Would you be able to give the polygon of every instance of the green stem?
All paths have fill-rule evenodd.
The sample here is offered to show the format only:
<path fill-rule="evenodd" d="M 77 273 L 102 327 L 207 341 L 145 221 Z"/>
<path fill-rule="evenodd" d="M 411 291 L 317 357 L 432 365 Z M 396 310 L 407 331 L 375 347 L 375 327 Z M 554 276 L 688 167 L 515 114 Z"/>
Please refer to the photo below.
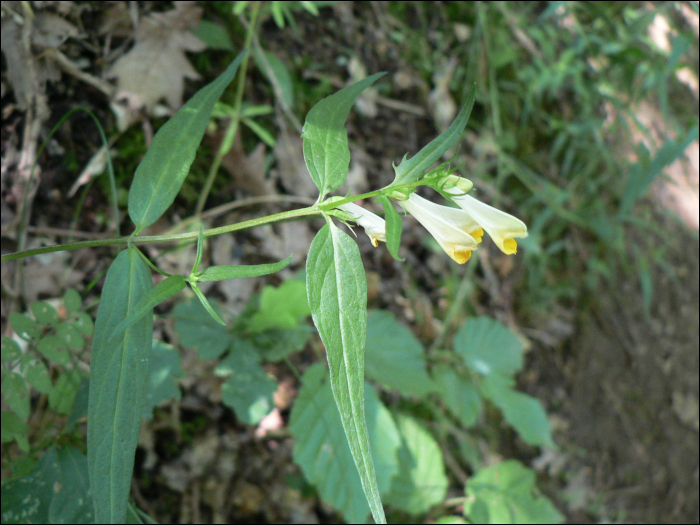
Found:
<path fill-rule="evenodd" d="M 239 73 L 233 115 L 216 155 L 211 165 L 203 188 L 197 203 L 194 215 L 198 216 L 202 213 L 215 178 L 225 155 L 230 151 L 240 123 L 242 101 L 244 90 L 248 64 L 251 52 L 252 39 L 256 26 L 257 17 L 260 7 L 260 2 L 254 2 L 253 12 L 250 25 L 248 27 L 244 49 L 248 51 L 242 61 Z"/>

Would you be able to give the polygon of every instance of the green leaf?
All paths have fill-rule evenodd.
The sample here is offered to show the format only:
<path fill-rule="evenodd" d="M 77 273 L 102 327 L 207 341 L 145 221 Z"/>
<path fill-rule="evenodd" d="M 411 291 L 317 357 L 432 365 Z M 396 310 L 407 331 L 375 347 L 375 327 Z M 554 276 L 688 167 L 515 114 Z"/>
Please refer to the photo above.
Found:
<path fill-rule="evenodd" d="M 385 518 L 380 498 L 365 419 L 364 400 L 364 351 L 367 317 L 367 284 L 359 250 L 354 241 L 329 221 L 316 235 L 311 245 L 307 261 L 307 291 L 309 303 L 315 325 L 326 348 L 330 371 L 332 391 L 338 408 L 349 445 L 375 522 L 385 523 Z"/>
<path fill-rule="evenodd" d="M 25 379 L 20 375 L 14 372 L 8 372 L 5 376 L 2 382 L 2 393 L 9 407 L 16 415 L 24 421 L 28 418 L 30 411 L 30 402 L 29 393 L 27 388 Z"/>
<path fill-rule="evenodd" d="M 129 195 L 128 212 L 136 227 L 135 235 L 154 223 L 167 209 L 175 199 L 189 170 L 207 127 L 214 105 L 228 85 L 233 79 L 245 53 L 243 51 L 218 78 L 197 92 L 156 134 L 151 145 L 135 173 Z"/>
<path fill-rule="evenodd" d="M 317 487 L 320 497 L 342 512 L 347 523 L 365 523 L 370 510 L 344 432 L 340 416 L 334 402 L 328 374 L 323 365 L 315 364 L 306 371 L 302 380 L 302 385 L 291 413 L 289 427 L 294 437 L 294 459 L 301 467 L 306 478 Z M 399 468 L 397 454 L 401 441 L 392 417 L 373 389 L 365 382 L 364 389 L 368 430 L 372 449 L 377 461 L 377 484 L 382 493 L 388 491 L 393 477 L 397 474 Z"/>
<path fill-rule="evenodd" d="M 250 340 L 258 350 L 262 357 L 267 361 L 276 362 L 282 360 L 290 354 L 304 348 L 315 331 L 312 327 L 306 324 L 301 324 L 290 329 L 284 330 L 267 330 L 263 332 L 249 335 Z"/>
<path fill-rule="evenodd" d="M 463 513 L 470 518 L 473 523 L 498 524 L 520 524 L 533 523 L 554 524 L 563 522 L 564 518 L 546 497 L 540 495 L 535 483 L 535 472 L 527 468 L 516 460 L 507 460 L 481 470 L 468 481 L 466 489 L 466 499 Z"/>
<path fill-rule="evenodd" d="M 279 287 L 269 286 L 264 286 L 260 299 L 260 308 L 251 318 L 247 327 L 247 332 L 258 333 L 270 329 L 290 329 L 298 325 L 300 321 L 309 316 L 310 312 L 306 295 L 306 285 L 304 281 L 293 279 L 283 282 Z"/>
<path fill-rule="evenodd" d="M 93 335 L 94 329 L 94 324 L 92 318 L 85 312 L 76 312 L 76 317 L 74 325 L 82 334 L 89 337 Z"/>
<path fill-rule="evenodd" d="M 450 366 L 446 364 L 438 364 L 432 368 L 432 372 L 435 382 L 439 387 L 442 399 L 447 407 L 461 422 L 465 427 L 469 427 L 475 424 L 478 418 L 482 406 L 481 399 L 478 392 L 468 379 L 460 375 Z"/>
<path fill-rule="evenodd" d="M 81 350 L 85 345 L 85 341 L 79 330 L 74 327 L 72 322 L 70 321 L 59 324 L 56 330 L 56 335 L 63 344 L 73 350 Z"/>
<path fill-rule="evenodd" d="M 40 340 L 37 346 L 38 349 L 46 358 L 55 363 L 64 366 L 70 362 L 70 356 L 64 342 L 57 336 L 49 335 Z"/>
<path fill-rule="evenodd" d="M 127 317 L 120 322 L 114 329 L 111 338 L 118 337 L 130 327 L 140 320 L 146 317 L 152 317 L 152 311 L 155 306 L 172 297 L 181 291 L 186 287 L 186 279 L 181 275 L 172 275 L 159 283 L 141 296 L 138 302 L 130 311 Z"/>
<path fill-rule="evenodd" d="M 196 348 L 200 359 L 213 359 L 219 357 L 232 344 L 233 340 L 226 328 L 213 319 L 199 302 L 194 300 L 177 304 L 173 310 L 173 316 L 176 320 L 175 328 L 179 336 L 179 342 L 183 347 Z M 215 303 L 213 308 L 218 308 Z"/>
<path fill-rule="evenodd" d="M 202 260 L 203 254 L 204 242 L 203 227 L 202 223 L 199 224 L 198 233 L 197 246 L 195 262 L 194 261 L 193 267 L 190 273 L 190 277 L 197 274 L 200 265 Z"/>
<path fill-rule="evenodd" d="M 55 491 L 48 511 L 49 523 L 82 524 L 94 523 L 94 511 L 91 504 L 91 495 L 89 482 L 87 457 L 78 449 L 70 446 L 65 446 L 58 449 L 57 460 L 57 478 L 51 485 Z M 48 484 L 51 480 L 45 480 Z"/>
<path fill-rule="evenodd" d="M 48 399 L 49 407 L 58 413 L 64 415 L 68 415 L 72 407 L 79 387 L 82 381 L 83 377 L 77 369 L 64 371 L 58 378 L 54 386 L 49 393 Z"/>
<path fill-rule="evenodd" d="M 157 340 L 153 340 L 151 356 L 149 379 L 143 413 L 143 419 L 152 419 L 154 408 L 164 401 L 170 399 L 181 399 L 181 393 L 177 383 L 178 379 L 185 376 L 181 366 L 181 357 L 178 351 L 172 346 Z"/>
<path fill-rule="evenodd" d="M 435 386 L 427 373 L 423 347 L 415 338 L 410 330 L 396 320 L 391 312 L 374 310 L 368 313 L 366 353 L 365 358 L 366 374 L 387 389 L 393 389 L 405 395 L 421 397 L 434 390 Z"/>
<path fill-rule="evenodd" d="M 204 295 L 199 288 L 196 283 L 190 281 L 190 286 L 202 305 L 213 320 L 217 322 L 220 325 L 225 327 L 226 323 L 222 320 Z"/>
<path fill-rule="evenodd" d="M 255 265 L 220 265 L 207 268 L 197 275 L 197 282 L 217 281 L 236 278 L 240 278 L 257 277 L 274 273 L 286 267 L 292 260 L 291 254 L 289 257 L 276 263 Z"/>
<path fill-rule="evenodd" d="M 21 351 L 21 347 L 19 346 L 18 342 L 11 338 L 10 337 L 2 336 L 1 355 L 1 361 L 13 361 L 17 359 L 22 355 Z"/>
<path fill-rule="evenodd" d="M 468 94 L 465 102 L 456 118 L 446 131 L 429 143 L 414 156 L 408 160 L 406 155 L 400 164 L 394 168 L 396 174 L 395 179 L 390 186 L 394 186 L 414 182 L 420 179 L 434 162 L 441 158 L 444 153 L 457 142 L 467 124 L 473 107 L 476 89 L 476 84 L 474 84 Z"/>
<path fill-rule="evenodd" d="M 454 339 L 454 350 L 463 357 L 467 365 L 473 370 L 483 375 L 498 373 L 505 375 L 512 375 L 522 367 L 522 354 L 523 344 L 521 340 L 507 328 L 495 320 L 486 316 L 469 319 L 459 330 Z"/>
<path fill-rule="evenodd" d="M 204 42 L 209 49 L 215 49 L 233 52 L 234 48 L 231 38 L 226 28 L 214 22 L 206 20 L 202 20 L 197 29 L 193 31 L 193 34 L 203 42 Z"/>
<path fill-rule="evenodd" d="M 131 485 L 135 449 L 137 444 L 149 374 L 149 361 L 152 343 L 153 316 L 145 315 L 115 339 L 112 335 L 118 324 L 132 313 L 139 302 L 153 287 L 150 269 L 138 254 L 136 248 L 128 248 L 120 253 L 111 265 L 106 277 L 96 321 L 91 361 L 88 418 L 88 458 L 90 477 L 97 522 L 123 523 L 126 518 L 126 508 Z"/>
<path fill-rule="evenodd" d="M 398 475 L 394 477 L 390 492 L 385 497 L 386 503 L 403 511 L 416 515 L 424 513 L 443 501 L 446 495 L 448 484 L 448 480 L 444 471 L 444 464 L 442 452 L 438 444 L 429 432 L 413 418 L 403 414 L 396 414 L 395 418 L 402 441 L 402 446 L 398 453 L 400 468 Z"/>
<path fill-rule="evenodd" d="M 82 378 L 82 380 L 78 388 L 69 414 L 66 423 L 66 428 L 70 427 L 82 419 L 87 417 L 88 413 L 89 397 L 89 386 L 90 382 L 89 377 Z"/>
<path fill-rule="evenodd" d="M 385 211 L 386 229 L 386 240 L 387 248 L 394 259 L 402 262 L 406 260 L 398 255 L 402 231 L 402 221 L 399 214 L 389 200 L 385 195 L 380 195 L 374 198 L 381 203 Z"/>
<path fill-rule="evenodd" d="M 217 367 L 215 371 L 217 375 L 223 376 L 230 375 L 229 379 L 222 385 L 222 401 L 234 410 L 238 418 L 247 424 L 256 424 L 274 408 L 273 394 L 278 388 L 277 382 L 259 365 L 260 356 L 250 342 L 240 339 L 237 344 L 233 345 L 229 354 Z"/>
<path fill-rule="evenodd" d="M 27 341 L 41 337 L 42 329 L 38 323 L 26 315 L 14 312 L 9 315 L 9 320 L 10 324 L 19 337 Z"/>
<path fill-rule="evenodd" d="M 533 446 L 546 446 L 552 448 L 556 448 L 551 436 L 551 429 L 547 415 L 539 400 L 510 388 L 510 380 L 496 374 L 484 377 L 481 386 L 482 394 L 500 408 L 506 421 L 515 429 L 524 441 Z"/>
<path fill-rule="evenodd" d="M 65 292 L 64 298 L 64 304 L 66 308 L 69 312 L 75 312 L 79 311 L 82 301 L 79 293 L 74 289 L 70 289 Z"/>
<path fill-rule="evenodd" d="M 26 380 L 30 384 L 40 392 L 44 394 L 48 394 L 52 390 L 53 386 L 46 366 L 42 361 L 35 359 L 28 359 L 21 367 Z"/>
<path fill-rule="evenodd" d="M 275 55 L 264 51 L 259 51 L 256 47 L 254 55 L 256 65 L 260 71 L 264 74 L 271 84 L 279 86 L 280 93 L 275 93 L 281 96 L 287 107 L 291 109 L 294 104 L 294 86 L 291 74 L 285 63 Z"/>
<path fill-rule="evenodd" d="M 314 182 L 319 189 L 321 201 L 329 191 L 333 191 L 344 183 L 349 169 L 350 155 L 348 144 L 347 133 L 344 126 L 350 109 L 359 95 L 385 73 L 378 73 L 351 85 L 321 100 L 307 114 L 302 133 L 304 158 L 309 172 Z"/>
<path fill-rule="evenodd" d="M 28 425 L 18 417 L 14 412 L 6 411 L 1 411 L 1 439 L 2 443 L 10 442 L 15 439 L 24 439 L 25 441 L 28 431 Z M 4 510 L 3 512 L 3 522 L 4 520 Z M 4 491 L 3 493 L 3 501 L 4 499 Z"/>
<path fill-rule="evenodd" d="M 54 325 L 59 321 L 60 317 L 56 309 L 51 305 L 43 301 L 35 301 L 29 307 L 38 323 L 45 325 Z"/>

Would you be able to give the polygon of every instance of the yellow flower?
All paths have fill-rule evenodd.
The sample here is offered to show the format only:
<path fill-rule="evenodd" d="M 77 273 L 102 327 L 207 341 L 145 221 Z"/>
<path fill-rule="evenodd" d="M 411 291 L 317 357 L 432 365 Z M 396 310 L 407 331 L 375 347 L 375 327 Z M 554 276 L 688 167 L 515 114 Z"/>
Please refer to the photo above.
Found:
<path fill-rule="evenodd" d="M 449 256 L 459 264 L 467 262 L 471 256 L 471 252 L 475 250 L 483 232 L 479 226 L 468 214 L 461 210 L 436 204 L 412 193 L 407 200 L 399 202 L 401 206 L 418 220 L 433 236 Z"/>
<path fill-rule="evenodd" d="M 515 238 L 527 237 L 527 227 L 522 221 L 511 215 L 487 205 L 472 197 L 463 193 L 457 188 L 444 190 L 452 196 L 453 201 L 489 234 L 501 251 L 506 254 L 515 254 L 517 250 L 517 242 Z"/>
<path fill-rule="evenodd" d="M 350 215 L 350 219 L 365 229 L 365 232 L 369 237 L 374 248 L 378 246 L 378 241 L 386 242 L 386 224 L 384 219 L 354 203 L 347 203 L 339 206 L 340 209 L 346 212 Z"/>

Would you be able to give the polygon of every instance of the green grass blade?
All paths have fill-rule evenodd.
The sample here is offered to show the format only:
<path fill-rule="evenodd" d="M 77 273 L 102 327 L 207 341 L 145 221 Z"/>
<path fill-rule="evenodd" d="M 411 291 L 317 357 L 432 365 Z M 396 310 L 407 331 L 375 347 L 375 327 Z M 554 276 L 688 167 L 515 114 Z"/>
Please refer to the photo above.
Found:
<path fill-rule="evenodd" d="M 136 226 L 136 234 L 155 222 L 173 202 L 181 187 L 188 173 L 207 126 L 215 104 L 225 89 L 233 79 L 244 55 L 242 52 L 218 78 L 195 94 L 157 133 L 143 160 L 136 170 L 130 191 L 128 207 L 129 215 Z"/>
<path fill-rule="evenodd" d="M 359 95 L 385 73 L 378 73 L 351 85 L 323 99 L 312 108 L 307 115 L 302 132 L 304 158 L 309 172 L 322 197 L 342 185 L 346 178 L 349 169 L 350 153 L 348 145 L 347 132 L 344 127 L 349 111 Z"/>
<path fill-rule="evenodd" d="M 110 337 L 117 325 L 133 311 L 138 303 L 153 287 L 151 272 L 133 247 L 121 252 L 112 264 L 107 274 L 96 321 L 92 352 L 88 415 L 88 466 L 97 523 L 124 523 L 131 483 L 135 451 L 138 439 L 149 374 L 149 360 L 152 343 L 153 317 L 145 315 L 115 339 Z"/>
<path fill-rule="evenodd" d="M 369 441 L 369 437 L 365 417 L 364 394 L 364 351 L 367 321 L 367 284 L 359 250 L 355 242 L 332 223 L 331 221 L 318 232 L 311 245 L 307 262 L 307 293 L 314 322 L 326 348 L 333 393 L 352 455 L 359 473 L 363 489 L 375 521 L 385 523 Z"/>

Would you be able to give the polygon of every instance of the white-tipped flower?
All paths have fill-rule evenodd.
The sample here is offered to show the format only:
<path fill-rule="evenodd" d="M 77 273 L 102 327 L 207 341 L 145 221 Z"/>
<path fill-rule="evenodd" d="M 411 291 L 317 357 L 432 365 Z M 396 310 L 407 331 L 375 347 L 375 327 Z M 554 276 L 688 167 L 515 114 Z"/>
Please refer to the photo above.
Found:
<path fill-rule="evenodd" d="M 483 233 L 480 227 L 468 214 L 461 210 L 436 204 L 412 193 L 406 201 L 400 202 L 401 206 L 418 220 L 433 236 L 449 256 L 455 261 L 460 264 L 467 262 L 471 256 L 471 252 L 476 249 Z"/>
<path fill-rule="evenodd" d="M 373 246 L 378 247 L 378 241 L 386 242 L 386 225 L 385 220 L 373 213 L 360 206 L 353 203 L 346 203 L 338 207 L 349 214 L 351 219 L 363 228 L 370 239 Z"/>
<path fill-rule="evenodd" d="M 501 251 L 506 254 L 514 254 L 517 250 L 517 242 L 515 238 L 527 237 L 527 227 L 522 221 L 511 215 L 485 204 L 470 196 L 464 194 L 456 188 L 446 190 L 446 193 L 453 195 L 452 200 L 489 234 Z"/>

